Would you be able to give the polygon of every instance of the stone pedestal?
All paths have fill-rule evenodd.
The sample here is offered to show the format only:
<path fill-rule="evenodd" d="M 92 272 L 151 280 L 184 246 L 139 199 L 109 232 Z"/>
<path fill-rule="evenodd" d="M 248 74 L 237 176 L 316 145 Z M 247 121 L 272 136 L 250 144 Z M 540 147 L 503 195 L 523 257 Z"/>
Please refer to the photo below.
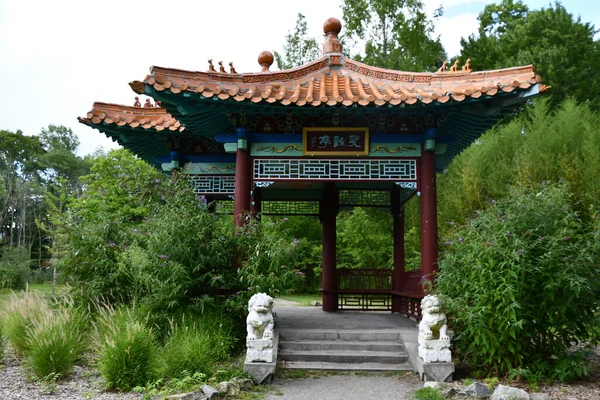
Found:
<path fill-rule="evenodd" d="M 419 333 L 418 340 L 418 355 L 425 363 L 440 362 L 450 362 L 452 361 L 450 349 L 450 340 L 442 340 L 438 339 L 430 340 L 426 339 Z"/>
<path fill-rule="evenodd" d="M 268 339 L 247 339 L 247 352 L 245 361 L 246 363 L 253 362 L 274 362 L 273 354 L 273 350 L 274 342 L 273 337 Z"/>
<path fill-rule="evenodd" d="M 430 362 L 432 363 L 425 362 L 419 357 L 417 357 L 416 361 L 418 373 L 421 380 L 423 381 L 452 382 L 452 376 L 455 370 L 455 366 L 453 362 Z"/>
<path fill-rule="evenodd" d="M 248 347 L 247 352 L 246 360 L 244 364 L 244 371 L 250 374 L 256 384 L 267 383 L 271 382 L 276 369 L 277 353 L 279 334 L 278 332 L 274 332 L 273 338 L 267 341 L 271 342 L 271 347 L 264 347 L 261 349 Z M 253 342 L 263 342 L 268 340 L 253 340 Z"/>

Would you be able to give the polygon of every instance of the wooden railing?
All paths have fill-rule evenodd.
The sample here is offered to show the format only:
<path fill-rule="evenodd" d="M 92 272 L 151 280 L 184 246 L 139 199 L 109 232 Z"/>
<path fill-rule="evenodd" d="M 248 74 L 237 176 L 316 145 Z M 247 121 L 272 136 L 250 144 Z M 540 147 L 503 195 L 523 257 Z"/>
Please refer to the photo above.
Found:
<path fill-rule="evenodd" d="M 400 290 L 394 291 L 392 285 L 392 275 L 393 271 L 385 269 L 356 269 L 342 268 L 336 270 L 338 306 L 338 310 L 390 311 L 397 312 L 409 317 L 420 319 L 420 302 L 423 295 L 420 285 L 421 279 L 421 270 L 413 271 L 404 273 Z"/>

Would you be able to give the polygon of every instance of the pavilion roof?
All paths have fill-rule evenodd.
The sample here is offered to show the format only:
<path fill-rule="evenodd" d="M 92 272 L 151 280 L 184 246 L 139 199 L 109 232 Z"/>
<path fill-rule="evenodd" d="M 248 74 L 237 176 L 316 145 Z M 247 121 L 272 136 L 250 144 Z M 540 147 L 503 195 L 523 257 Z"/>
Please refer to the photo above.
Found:
<path fill-rule="evenodd" d="M 493 96 L 527 89 L 541 82 L 532 65 L 488 71 L 472 72 L 467 64 L 461 69 L 456 65 L 450 70 L 441 70 L 434 73 L 420 73 L 402 72 L 373 67 L 347 58 L 340 54 L 326 54 L 319 59 L 292 70 L 242 74 L 221 72 L 195 72 L 153 66 L 143 82 L 137 81 L 130 84 L 135 91 L 141 94 L 161 93 L 178 94 L 182 93 L 202 99 L 215 98 L 243 103 L 273 103 L 285 106 L 384 106 L 442 104 Z"/>
<path fill-rule="evenodd" d="M 92 126 L 102 124 L 109 125 L 113 124 L 119 127 L 125 126 L 134 129 L 139 127 L 146 130 L 151 129 L 157 132 L 165 130 L 176 132 L 181 132 L 186 129 L 182 124 L 170 115 L 165 109 L 158 107 L 133 107 L 107 103 L 95 102 L 91 111 L 87 113 L 86 117 L 78 117 L 79 122 Z"/>
<path fill-rule="evenodd" d="M 302 116 L 342 113 L 352 116 L 376 115 L 384 110 L 395 117 L 411 117 L 416 115 L 435 114 L 443 115 L 445 122 L 439 127 L 438 136 L 449 143 L 445 153 L 436 158 L 437 170 L 443 170 L 452 159 L 506 114 L 528 99 L 547 90 L 532 65 L 487 71 L 472 72 L 469 58 L 462 67 L 456 62 L 451 67 L 447 62 L 436 72 L 415 73 L 376 68 L 345 57 L 337 36 L 342 26 L 336 19 L 328 19 L 323 27 L 327 37 L 321 58 L 299 67 L 282 71 L 269 71 L 275 57 L 269 52 L 262 52 L 258 59 L 263 71 L 256 73 L 238 73 L 230 62 L 229 73 L 220 61 L 217 70 L 210 59 L 207 72 L 181 70 L 154 66 L 144 80 L 131 82 L 130 86 L 136 93 L 148 95 L 157 102 L 153 106 L 148 98 L 143 108 L 137 99 L 134 107 L 103 103 L 95 103 L 92 110 L 78 121 L 103 132 L 147 161 L 157 165 L 156 157 L 167 155 L 172 144 L 199 139 L 211 141 L 220 133 L 235 132 L 235 114 L 243 115 Z"/>

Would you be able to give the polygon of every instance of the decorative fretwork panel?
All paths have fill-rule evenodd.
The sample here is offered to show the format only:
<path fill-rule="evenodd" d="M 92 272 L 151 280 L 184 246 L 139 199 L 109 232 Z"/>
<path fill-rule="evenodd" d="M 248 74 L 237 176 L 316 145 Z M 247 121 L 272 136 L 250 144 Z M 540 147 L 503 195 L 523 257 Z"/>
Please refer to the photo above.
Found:
<path fill-rule="evenodd" d="M 267 215 L 319 215 L 319 201 L 263 201 L 261 204 L 261 213 Z"/>
<path fill-rule="evenodd" d="M 416 166 L 416 160 L 406 159 L 276 159 L 254 158 L 254 179 L 267 180 L 283 180 L 287 179 L 294 180 L 298 179 L 305 180 L 376 180 L 380 181 L 403 180 L 415 181 L 417 177 Z"/>
<path fill-rule="evenodd" d="M 354 190 L 339 190 L 339 202 L 340 206 L 382 207 L 390 207 L 391 195 L 389 191 Z"/>
<path fill-rule="evenodd" d="M 360 294 L 350 294 L 340 293 L 338 296 L 338 310 L 349 310 L 372 311 L 391 311 L 392 307 L 392 298 L 391 294 L 370 294 L 366 293 Z"/>
<path fill-rule="evenodd" d="M 234 176 L 230 175 L 226 176 L 203 176 L 197 175 L 195 176 L 191 176 L 190 179 L 194 193 L 199 194 L 234 194 Z"/>

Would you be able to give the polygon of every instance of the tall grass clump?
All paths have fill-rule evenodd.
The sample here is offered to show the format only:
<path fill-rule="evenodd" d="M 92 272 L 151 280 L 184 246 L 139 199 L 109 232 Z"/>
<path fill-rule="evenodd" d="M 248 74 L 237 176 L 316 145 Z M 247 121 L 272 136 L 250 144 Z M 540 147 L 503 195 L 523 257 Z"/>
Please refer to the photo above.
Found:
<path fill-rule="evenodd" d="M 585 376 L 589 371 L 581 354 L 571 354 L 572 346 L 577 343 L 598 341 L 597 311 L 600 304 L 600 242 L 594 239 L 593 228 L 581 221 L 566 184 L 542 184 L 530 189 L 525 188 L 513 189 L 505 200 L 491 202 L 486 209 L 480 211 L 465 225 L 460 227 L 444 242 L 437 282 L 437 292 L 446 297 L 450 315 L 454 316 L 453 322 L 461 355 L 474 365 L 505 376 L 567 380 Z"/>
<path fill-rule="evenodd" d="M 110 390 L 128 391 L 137 386 L 144 386 L 155 379 L 157 375 L 156 343 L 153 332 L 144 322 L 137 319 L 134 312 L 130 309 L 123 308 L 116 310 L 109 307 L 100 310 L 97 325 L 96 346 L 99 370 L 106 381 L 106 388 Z"/>
<path fill-rule="evenodd" d="M 27 336 L 27 363 L 38 378 L 55 377 L 64 377 L 68 375 L 87 347 L 87 331 L 89 319 L 86 312 L 75 308 L 71 300 L 67 299 L 48 312 L 39 314 L 38 318 L 33 320 L 29 328 L 30 332 Z"/>
<path fill-rule="evenodd" d="M 0 362 L 2 362 L 4 358 L 4 338 L 2 324 L 0 319 Z"/>
<path fill-rule="evenodd" d="M 31 342 L 29 339 L 33 331 L 33 326 L 35 322 L 40 320 L 42 316 L 52 314 L 52 311 L 46 300 L 41 295 L 29 292 L 24 292 L 20 295 L 11 293 L 0 316 L 3 321 L 4 335 L 18 357 L 24 357 L 28 352 Z"/>
<path fill-rule="evenodd" d="M 163 372 L 167 377 L 180 379 L 186 374 L 202 373 L 208 375 L 218 363 L 227 360 L 230 356 L 236 341 L 236 335 L 234 323 L 231 319 L 224 315 L 215 313 L 207 313 L 198 318 L 194 317 L 184 317 L 177 324 L 173 323 L 172 331 L 166 342 L 161 355 Z"/>

